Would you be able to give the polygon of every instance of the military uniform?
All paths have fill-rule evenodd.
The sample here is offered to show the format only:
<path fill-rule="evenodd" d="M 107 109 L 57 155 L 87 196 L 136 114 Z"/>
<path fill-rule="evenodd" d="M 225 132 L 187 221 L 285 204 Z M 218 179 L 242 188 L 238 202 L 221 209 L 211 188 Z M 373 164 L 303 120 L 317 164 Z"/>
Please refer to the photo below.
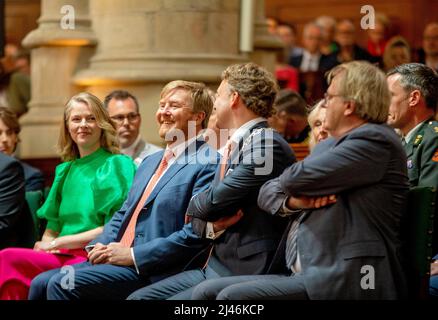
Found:
<path fill-rule="evenodd" d="M 404 146 L 407 156 L 407 164 L 409 180 L 411 186 L 425 186 L 438 187 L 438 122 L 431 118 L 424 122 L 415 132 L 412 139 Z"/>

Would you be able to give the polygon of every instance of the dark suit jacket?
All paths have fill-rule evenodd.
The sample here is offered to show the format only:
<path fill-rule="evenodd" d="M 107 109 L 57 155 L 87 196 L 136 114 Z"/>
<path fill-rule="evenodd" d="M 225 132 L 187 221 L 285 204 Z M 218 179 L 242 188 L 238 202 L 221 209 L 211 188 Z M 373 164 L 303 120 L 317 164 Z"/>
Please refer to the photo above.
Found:
<path fill-rule="evenodd" d="M 332 65 L 327 63 L 329 63 L 328 56 L 324 55 L 321 55 L 318 66 L 318 71 L 321 71 L 323 74 L 326 70 L 327 72 L 331 66 Z M 303 54 L 299 54 L 301 55 L 289 57 L 289 61 L 288 64 L 300 70 L 300 68 L 303 58 Z"/>
<path fill-rule="evenodd" d="M 24 162 L 20 161 L 24 171 L 25 185 L 25 191 L 36 191 L 40 190 L 43 191 L 45 182 L 43 173 L 39 170 L 31 166 Z"/>
<path fill-rule="evenodd" d="M 197 193 L 208 187 L 214 175 L 218 160 L 218 153 L 207 144 L 201 141 L 197 141 L 186 149 L 186 153 L 179 157 L 175 163 L 171 165 L 158 182 L 145 204 L 138 218 L 133 249 L 136 262 L 140 274 L 151 276 L 181 272 L 184 266 L 206 245 L 205 241 L 197 237 L 192 231 L 190 224 L 184 225 L 185 212 L 190 199 Z M 127 225 L 144 190 L 159 164 L 165 151 L 163 150 L 146 157 L 137 170 L 129 195 L 122 207 L 105 226 L 102 234 L 91 243 L 100 242 L 104 244 L 120 240 Z"/>
<path fill-rule="evenodd" d="M 23 219 L 26 218 L 27 208 L 25 198 L 25 186 L 23 170 L 19 162 L 15 159 L 0 152 L 0 248 L 10 247 L 20 245 L 20 236 L 25 225 L 23 225 Z"/>
<path fill-rule="evenodd" d="M 266 272 L 285 225 L 284 220 L 266 214 L 256 205 L 260 187 L 268 180 L 279 175 L 285 168 L 295 161 L 293 153 L 286 141 L 274 130 L 266 130 L 268 122 L 262 122 L 255 125 L 250 131 L 260 128 L 261 132 L 254 135 L 251 142 L 244 147 L 245 136 L 240 142 L 239 146 L 232 153 L 225 177 L 221 182 L 218 169 L 211 187 L 193 198 L 186 213 L 194 217 L 192 222 L 195 232 L 200 236 L 205 236 L 206 221 L 214 221 L 221 217 L 235 214 L 240 208 L 244 214 L 241 220 L 236 224 L 228 228 L 214 243 L 213 257 L 232 274 L 236 275 L 247 274 L 261 274 Z M 261 170 L 264 166 L 268 170 Z"/>
<path fill-rule="evenodd" d="M 259 205 L 274 214 L 278 212 L 284 198 L 288 196 L 317 196 L 337 194 L 337 202 L 327 207 L 311 210 L 299 227 L 297 242 L 302 269 L 302 273 L 295 275 L 303 278 L 307 293 L 311 299 L 394 299 L 406 296 L 406 282 L 402 267 L 400 232 L 400 224 L 408 188 L 405 162 L 406 158 L 399 139 L 392 129 L 386 125 L 367 124 L 353 130 L 338 140 L 330 138 L 318 144 L 310 156 L 286 169 L 280 177 L 265 184 L 260 192 Z M 273 263 L 271 273 L 286 273 L 284 257 L 286 237 L 284 237 Z M 375 289 L 364 290 L 361 286 L 364 277 L 370 273 L 368 268 L 363 266 L 371 266 L 374 271 Z"/>

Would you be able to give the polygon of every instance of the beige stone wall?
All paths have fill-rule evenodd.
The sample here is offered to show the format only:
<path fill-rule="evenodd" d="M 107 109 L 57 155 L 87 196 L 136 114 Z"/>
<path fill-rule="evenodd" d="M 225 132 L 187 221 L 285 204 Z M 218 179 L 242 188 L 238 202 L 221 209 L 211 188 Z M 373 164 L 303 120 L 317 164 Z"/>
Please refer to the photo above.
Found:
<path fill-rule="evenodd" d="M 55 155 L 53 147 L 56 141 L 59 119 L 65 101 L 78 91 L 89 91 L 102 98 L 113 89 L 127 89 L 139 98 L 143 121 L 141 131 L 144 138 L 153 143 L 160 144 L 155 119 L 155 114 L 161 89 L 169 81 L 179 79 L 205 82 L 214 89 L 219 84 L 221 72 L 230 64 L 242 62 L 253 59 L 273 70 L 273 50 L 279 43 L 266 41 L 263 0 L 255 0 L 258 13 L 254 19 L 254 33 L 255 52 L 251 55 L 239 51 L 240 0 L 134 0 L 125 1 L 115 0 L 42 0 L 42 15 L 39 22 L 39 28 L 28 35 L 23 43 L 32 49 L 33 66 L 32 71 L 32 99 L 29 113 L 23 117 L 23 141 L 21 151 L 23 157 L 42 157 Z M 59 27 L 61 7 L 72 3 L 79 18 L 76 30 L 63 30 Z M 45 140 L 37 144 L 42 134 Z"/>

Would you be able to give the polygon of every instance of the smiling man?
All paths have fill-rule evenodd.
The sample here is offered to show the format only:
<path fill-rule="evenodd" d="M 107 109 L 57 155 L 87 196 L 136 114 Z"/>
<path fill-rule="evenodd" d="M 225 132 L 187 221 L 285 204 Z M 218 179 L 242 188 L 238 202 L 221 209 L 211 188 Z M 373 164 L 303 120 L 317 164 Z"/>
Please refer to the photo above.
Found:
<path fill-rule="evenodd" d="M 109 115 L 115 124 L 122 153 L 131 157 L 137 166 L 140 164 L 145 157 L 162 149 L 155 145 L 148 143 L 142 139 L 140 134 L 141 120 L 141 116 L 139 112 L 139 107 L 137 98 L 127 91 L 121 90 L 116 90 L 107 95 L 104 101 L 104 105 L 108 111 Z"/>
<path fill-rule="evenodd" d="M 139 167 L 128 197 L 122 207 L 105 226 L 103 233 L 89 245 L 88 262 L 75 265 L 75 288 L 64 288 L 63 281 L 64 274 L 57 270 L 42 274 L 33 280 L 30 299 L 49 299 L 124 299 L 134 290 L 178 272 L 204 247 L 205 242 L 193 233 L 190 224 L 184 224 L 184 217 L 190 199 L 196 194 L 209 186 L 217 166 L 217 153 L 202 139 L 201 130 L 206 128 L 213 104 L 206 86 L 200 83 L 183 81 L 172 81 L 163 88 L 156 116 L 159 127 L 159 134 L 167 142 L 166 150 L 158 152 L 146 158 Z M 193 126 L 190 131 L 189 125 Z"/>

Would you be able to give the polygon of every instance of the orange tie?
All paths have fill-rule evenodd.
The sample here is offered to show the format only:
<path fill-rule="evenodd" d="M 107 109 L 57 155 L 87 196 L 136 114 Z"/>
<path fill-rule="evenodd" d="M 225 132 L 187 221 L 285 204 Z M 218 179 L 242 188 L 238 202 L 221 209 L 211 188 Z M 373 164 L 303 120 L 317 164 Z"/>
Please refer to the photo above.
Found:
<path fill-rule="evenodd" d="M 162 174 L 166 169 L 168 165 L 168 161 L 174 156 L 171 150 L 167 149 L 156 171 L 152 177 L 150 181 L 138 203 L 131 217 L 128 225 L 125 230 L 120 242 L 124 246 L 131 247 L 135 236 L 135 229 L 137 221 L 138 216 L 145 203 L 155 186 L 158 180 Z"/>

